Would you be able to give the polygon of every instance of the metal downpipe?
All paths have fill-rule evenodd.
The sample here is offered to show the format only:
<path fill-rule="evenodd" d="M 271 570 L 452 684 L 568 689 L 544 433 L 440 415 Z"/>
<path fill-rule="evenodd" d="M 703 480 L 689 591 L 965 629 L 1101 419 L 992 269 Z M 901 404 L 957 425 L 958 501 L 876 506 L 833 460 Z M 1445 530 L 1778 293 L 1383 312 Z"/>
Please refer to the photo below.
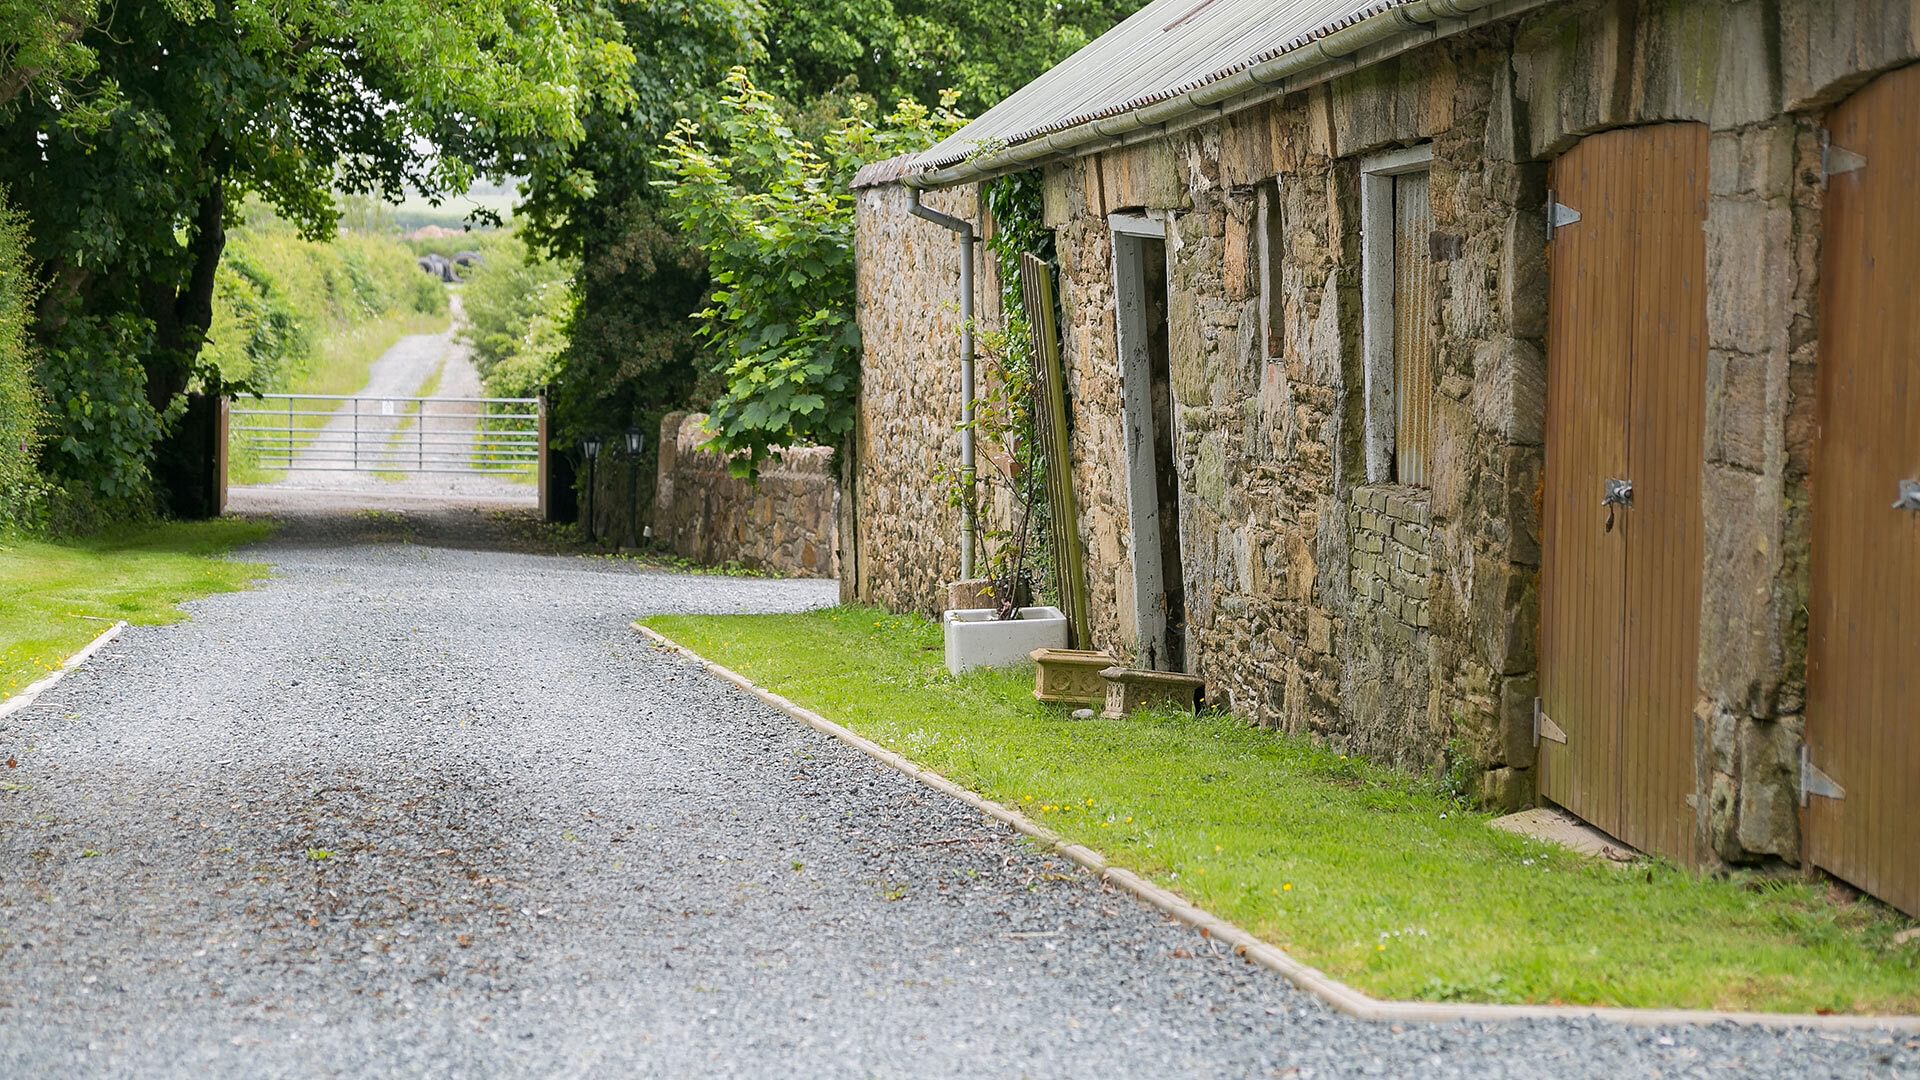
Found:
<path fill-rule="evenodd" d="M 923 206 L 920 189 L 909 187 L 911 214 L 956 233 L 960 243 L 960 267 L 959 298 L 961 325 L 961 346 L 960 367 L 962 400 L 960 462 L 963 491 L 963 528 L 960 540 L 961 580 L 974 578 L 976 532 L 974 416 L 975 386 L 973 318 L 974 314 L 974 259 L 975 229 L 969 221 Z"/>

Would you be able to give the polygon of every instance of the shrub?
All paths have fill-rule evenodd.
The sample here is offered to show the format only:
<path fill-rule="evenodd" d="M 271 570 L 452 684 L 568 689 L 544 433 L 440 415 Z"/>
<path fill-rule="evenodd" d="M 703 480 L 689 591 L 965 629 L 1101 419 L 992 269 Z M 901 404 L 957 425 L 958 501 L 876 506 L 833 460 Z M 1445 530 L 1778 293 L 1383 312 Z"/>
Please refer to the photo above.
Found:
<path fill-rule="evenodd" d="M 28 342 L 27 327 L 35 290 L 25 252 L 28 239 L 25 219 L 7 203 L 0 192 L 0 532 L 24 525 L 30 506 L 40 501 L 40 487 L 34 463 L 43 413 L 42 402 L 33 377 L 33 359 Z"/>
<path fill-rule="evenodd" d="M 731 454 L 734 469 L 751 475 L 775 447 L 809 443 L 837 445 L 852 432 L 860 354 L 854 290 L 852 174 L 863 164 L 929 145 L 964 122 L 950 110 L 951 97 L 936 111 L 906 101 L 877 126 L 864 99 L 849 100 L 847 113 L 823 138 L 819 149 L 795 134 L 774 97 L 755 87 L 743 68 L 735 68 L 710 130 L 684 120 L 667 140 L 666 184 L 674 214 L 708 258 L 713 286 L 708 307 L 698 313 L 701 338 L 714 350 L 725 386 L 708 410 L 714 450 Z"/>
<path fill-rule="evenodd" d="M 351 232 L 324 243 L 305 240 L 291 226 L 258 207 L 248 209 L 247 223 L 231 232 L 217 277 L 214 318 L 204 354 L 225 380 L 262 393 L 286 389 L 315 362 L 322 339 L 374 319 L 408 311 L 435 314 L 445 311 L 449 303 L 443 283 L 419 270 L 411 249 L 397 238 Z"/>
<path fill-rule="evenodd" d="M 557 373 L 559 351 L 566 344 L 564 330 L 573 307 L 571 263 L 543 258 L 517 235 L 502 232 L 489 239 L 480 264 L 471 269 L 461 298 L 468 322 L 461 336 L 473 346 L 475 365 L 493 396 L 527 396 Z"/>

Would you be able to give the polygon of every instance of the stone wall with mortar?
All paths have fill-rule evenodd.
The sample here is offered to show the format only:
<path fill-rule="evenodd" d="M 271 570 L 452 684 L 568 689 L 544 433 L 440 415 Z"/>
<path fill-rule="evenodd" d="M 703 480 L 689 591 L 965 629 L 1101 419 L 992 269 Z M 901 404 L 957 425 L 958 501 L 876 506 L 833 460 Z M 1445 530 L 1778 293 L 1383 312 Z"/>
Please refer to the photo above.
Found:
<path fill-rule="evenodd" d="M 838 479 L 833 470 L 830 448 L 805 447 L 780 450 L 762 468 L 756 483 L 731 475 L 726 458 L 703 448 L 705 414 L 676 412 L 662 419 L 651 525 L 653 542 L 682 557 L 708 565 L 736 564 L 750 569 L 796 576 L 831 577 L 837 572 Z"/>
<path fill-rule="evenodd" d="M 841 525 L 842 599 L 932 614 L 944 609 L 942 584 L 959 577 L 962 514 L 950 498 L 951 482 L 941 474 L 957 469 L 962 396 L 960 388 L 959 243 L 955 233 L 911 215 L 908 192 L 899 186 L 877 186 L 856 191 L 857 308 L 864 352 L 853 451 L 845 467 Z M 998 280 L 985 245 L 975 242 L 974 321 L 982 330 L 999 327 Z M 985 223 L 978 187 L 967 186 L 925 195 L 926 206 L 973 222 L 978 233 Z M 989 505 L 982 516 L 1005 518 L 1005 505 Z M 988 364 L 982 356 L 978 363 L 983 386 Z M 981 453 L 979 469 L 990 467 Z"/>
<path fill-rule="evenodd" d="M 1175 428 L 1191 668 L 1207 679 L 1211 700 L 1245 717 L 1430 773 L 1462 759 L 1480 771 L 1483 799 L 1508 806 L 1531 799 L 1548 323 L 1543 205 L 1548 163 L 1586 134 L 1637 124 L 1690 119 L 1710 126 L 1707 288 L 1710 360 L 1702 498 L 1707 535 L 1695 726 L 1700 848 L 1727 863 L 1798 859 L 1795 789 L 1804 697 L 1805 603 L 1821 197 L 1818 129 L 1824 109 L 1881 72 L 1920 58 L 1920 7 L 1907 0 L 1582 0 L 1548 5 L 1148 142 L 1047 166 L 1046 218 L 1057 231 L 1074 468 L 1098 646 L 1130 654 L 1134 621 L 1109 213 L 1146 210 L 1167 218 Z M 1368 488 L 1363 461 L 1359 164 L 1368 154 L 1429 143 L 1437 306 L 1431 486 L 1419 491 Z M 951 286 L 889 299 L 891 317 L 919 327 Z M 1408 525 L 1384 577 L 1376 556 Z M 892 275 L 898 261 L 863 268 L 874 279 Z"/>

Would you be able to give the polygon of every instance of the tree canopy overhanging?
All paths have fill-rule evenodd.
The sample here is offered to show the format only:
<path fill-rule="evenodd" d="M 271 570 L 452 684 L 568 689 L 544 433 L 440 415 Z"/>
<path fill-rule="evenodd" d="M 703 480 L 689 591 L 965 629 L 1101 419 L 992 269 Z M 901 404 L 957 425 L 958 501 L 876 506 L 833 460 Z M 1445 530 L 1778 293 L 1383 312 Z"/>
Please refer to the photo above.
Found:
<path fill-rule="evenodd" d="M 851 118 L 908 116 L 897 103 L 957 102 L 958 113 L 975 113 L 1047 69 L 1138 5 L 1122 0 L 318 0 L 0 0 L 0 214 L 16 214 L 25 252 L 0 260 L 0 307 L 20 313 L 0 327 L 0 384 L 18 386 L 29 369 L 37 386 L 10 394 L 11 436 L 52 490 L 131 508 L 151 489 L 151 458 L 190 388 L 231 391 L 217 355 L 204 349 L 218 307 L 222 260 L 245 205 L 276 215 L 314 241 L 334 237 L 344 200 L 458 195 L 478 178 L 518 179 L 517 229 L 533 250 L 563 258 L 572 271 L 564 290 L 543 303 L 542 359 L 527 370 L 553 374 L 562 444 L 586 432 L 649 424 L 667 409 L 712 404 L 733 421 L 726 445 L 750 449 L 755 461 L 783 439 L 835 437 L 858 369 L 849 329 L 754 344 L 754 353 L 836 372 L 825 412 L 804 393 L 793 405 L 762 401 L 738 335 L 716 333 L 710 267 L 724 213 L 700 214 L 701 199 L 759 196 L 746 172 L 716 186 L 671 166 L 673 147 L 740 136 L 737 72 L 762 90 L 772 122 L 752 140 L 795 161 L 832 148 Z M 772 295 L 721 300 L 734 325 L 785 326 Z M 912 149 L 927 131 L 891 133 L 883 124 L 858 150 L 864 156 Z M 822 272 L 823 309 L 851 309 L 849 274 Z M 736 279 L 746 263 L 722 258 Z"/>

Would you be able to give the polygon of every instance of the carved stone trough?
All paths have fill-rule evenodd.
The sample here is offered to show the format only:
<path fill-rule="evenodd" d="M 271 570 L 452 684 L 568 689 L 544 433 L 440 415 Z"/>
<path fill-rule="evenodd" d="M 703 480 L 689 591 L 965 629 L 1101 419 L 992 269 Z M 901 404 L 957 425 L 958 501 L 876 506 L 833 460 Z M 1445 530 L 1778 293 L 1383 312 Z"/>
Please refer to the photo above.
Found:
<path fill-rule="evenodd" d="M 1114 664 L 1114 658 L 1105 652 L 1056 648 L 1042 648 L 1031 651 L 1030 657 L 1036 664 L 1034 697 L 1043 702 L 1088 706 L 1101 704 L 1105 700 L 1107 689 L 1100 672 Z"/>
<path fill-rule="evenodd" d="M 1204 689 L 1204 681 L 1199 677 L 1180 673 L 1133 669 L 1118 665 L 1104 668 L 1100 673 L 1105 685 L 1105 705 L 1102 715 L 1109 719 L 1120 719 L 1137 710 L 1151 708 L 1164 708 L 1169 710 L 1191 712 L 1196 710 L 1198 697 Z"/>

